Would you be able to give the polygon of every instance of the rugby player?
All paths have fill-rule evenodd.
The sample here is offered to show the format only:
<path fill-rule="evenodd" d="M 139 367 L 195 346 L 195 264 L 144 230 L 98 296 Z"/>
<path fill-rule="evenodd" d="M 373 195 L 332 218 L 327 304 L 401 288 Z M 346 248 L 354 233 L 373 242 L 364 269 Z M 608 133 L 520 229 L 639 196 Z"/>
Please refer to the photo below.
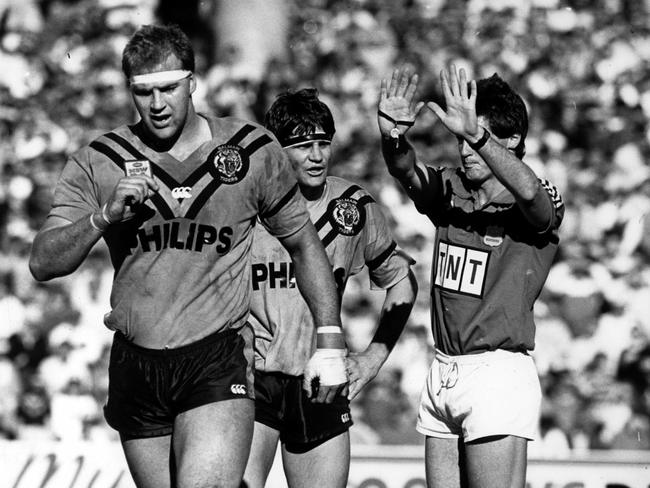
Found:
<path fill-rule="evenodd" d="M 520 96 L 496 74 L 486 79 L 468 81 L 465 71 L 452 65 L 440 73 L 444 105 L 426 103 L 458 143 L 460 166 L 436 168 L 420 163 L 405 135 L 424 103 L 414 101 L 419 75 L 396 69 L 390 81 L 382 80 L 378 111 L 382 152 L 388 168 L 414 203 L 418 211 L 429 217 L 436 229 L 431 279 L 431 320 L 436 352 L 421 398 L 416 430 L 425 435 L 426 476 L 429 487 L 509 488 L 526 486 L 527 442 L 536 436 L 542 394 L 535 364 L 528 353 L 534 346 L 533 306 L 543 286 L 558 247 L 558 228 L 565 212 L 561 196 L 552 183 L 540 178 L 523 162 L 528 125 L 526 108 Z"/>
<path fill-rule="evenodd" d="M 294 271 L 288 255 L 275 237 L 258 226 L 253 243 L 251 321 L 255 331 L 255 425 L 251 455 L 244 476 L 249 488 L 263 488 L 273 462 L 277 447 L 280 442 L 284 471 L 290 488 L 346 487 L 350 458 L 349 428 L 352 424 L 349 403 L 367 383 L 375 377 L 404 328 L 416 296 L 417 286 L 410 267 L 414 261 L 397 246 L 381 208 L 365 189 L 346 180 L 328 175 L 335 125 L 330 109 L 320 100 L 314 88 L 280 94 L 267 112 L 264 125 L 278 138 L 291 163 L 309 212 L 332 266 L 341 298 L 350 277 L 367 268 L 372 289 L 384 289 L 384 298 L 374 335 L 366 349 L 348 356 L 349 390 L 348 396 L 337 396 L 329 404 L 316 404 L 311 401 L 302 386 L 309 386 L 311 376 L 304 369 L 314 349 L 313 317 L 295 286 Z M 340 330 L 327 328 L 326 333 L 340 334 Z"/>
<path fill-rule="evenodd" d="M 252 438 L 254 413 L 252 377 L 252 332 L 247 323 L 250 295 L 250 248 L 257 219 L 290 254 L 298 286 L 310 308 L 315 325 L 336 333 L 321 336 L 319 347 L 309 364 L 312 375 L 321 379 L 316 401 L 327 401 L 327 396 L 344 388 L 346 382 L 345 345 L 341 337 L 338 296 L 333 275 L 284 151 L 268 132 L 259 125 L 238 119 L 209 117 L 196 112 L 191 97 L 196 87 L 194 51 L 186 35 L 175 26 L 143 26 L 130 38 L 123 52 L 122 67 L 140 120 L 108 132 L 70 156 L 57 184 L 52 209 L 34 241 L 29 267 L 37 281 L 47 280 L 74 272 L 100 238 L 106 241 L 115 271 L 109 310 L 104 324 L 115 333 L 109 365 L 109 392 L 105 410 L 106 421 L 118 431 L 132 476 L 139 488 L 240 486 Z"/>

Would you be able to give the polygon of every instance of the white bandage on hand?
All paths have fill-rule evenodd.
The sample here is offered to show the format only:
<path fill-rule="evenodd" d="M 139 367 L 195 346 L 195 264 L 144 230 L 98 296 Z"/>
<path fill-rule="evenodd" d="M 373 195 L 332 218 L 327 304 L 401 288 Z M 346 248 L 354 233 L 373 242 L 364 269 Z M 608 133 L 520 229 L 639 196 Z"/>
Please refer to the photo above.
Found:
<path fill-rule="evenodd" d="M 345 361 L 346 353 L 346 349 L 317 349 L 309 361 L 305 369 L 304 376 L 304 388 L 311 393 L 311 384 L 314 379 L 318 378 L 320 386 L 329 386 L 345 384 L 348 380 L 347 370 Z"/>

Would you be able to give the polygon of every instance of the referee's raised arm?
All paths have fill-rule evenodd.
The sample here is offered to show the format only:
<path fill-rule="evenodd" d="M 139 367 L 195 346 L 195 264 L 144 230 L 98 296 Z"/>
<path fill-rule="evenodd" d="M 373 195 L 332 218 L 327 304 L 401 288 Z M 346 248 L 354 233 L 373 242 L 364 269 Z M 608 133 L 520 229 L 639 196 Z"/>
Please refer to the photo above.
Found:
<path fill-rule="evenodd" d="M 409 197 L 417 203 L 421 198 L 427 184 L 428 176 L 425 167 L 417 162 L 417 156 L 415 150 L 406 137 L 407 132 L 415 123 L 417 116 L 424 105 L 422 101 L 415 101 L 415 96 L 419 80 L 419 74 L 410 74 L 406 69 L 395 69 L 390 80 L 382 79 L 378 107 L 377 118 L 381 139 L 381 147 L 383 158 L 387 166 L 388 171 L 400 184 L 404 189 Z"/>

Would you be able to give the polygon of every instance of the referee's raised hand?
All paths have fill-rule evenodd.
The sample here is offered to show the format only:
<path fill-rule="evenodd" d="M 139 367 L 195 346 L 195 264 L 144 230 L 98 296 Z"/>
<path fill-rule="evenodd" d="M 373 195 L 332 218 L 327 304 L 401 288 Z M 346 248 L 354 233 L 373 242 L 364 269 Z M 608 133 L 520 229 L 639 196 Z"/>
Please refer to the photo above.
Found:
<path fill-rule="evenodd" d="M 378 104 L 378 123 L 381 135 L 385 137 L 395 137 L 405 134 L 414 123 L 419 112 L 424 105 L 424 102 L 418 102 L 414 100 L 419 78 L 417 72 L 411 75 L 407 69 L 395 69 L 392 74 L 391 80 L 382 79 L 381 84 L 380 96 Z"/>
<path fill-rule="evenodd" d="M 426 107 L 433 111 L 447 129 L 455 135 L 467 139 L 471 139 L 480 136 L 481 129 L 479 128 L 476 110 L 476 103 L 477 89 L 475 80 L 468 81 L 466 72 L 463 68 L 459 69 L 452 63 L 448 69 L 443 69 L 440 74 L 441 86 L 445 102 L 445 110 L 435 102 L 428 102 Z"/>

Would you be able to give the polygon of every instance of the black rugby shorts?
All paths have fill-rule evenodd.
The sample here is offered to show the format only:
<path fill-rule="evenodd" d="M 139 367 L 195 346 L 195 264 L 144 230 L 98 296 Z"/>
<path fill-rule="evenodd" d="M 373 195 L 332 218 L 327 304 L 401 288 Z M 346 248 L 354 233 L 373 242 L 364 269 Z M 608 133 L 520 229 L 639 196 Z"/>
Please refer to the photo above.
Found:
<path fill-rule="evenodd" d="M 302 386 L 303 377 L 287 375 L 282 373 L 255 371 L 255 420 L 271 428 L 280 432 L 280 440 L 290 452 L 305 452 L 348 430 L 353 423 L 350 414 L 349 402 L 346 397 L 338 395 L 331 404 L 313 403 L 308 397 Z"/>
<path fill-rule="evenodd" d="M 122 440 L 168 435 L 172 433 L 174 420 L 178 414 L 203 405 L 229 399 L 254 397 L 252 381 L 252 335 L 248 326 L 239 331 L 233 330 L 214 333 L 196 342 L 173 349 L 147 349 L 131 343 L 119 332 L 115 333 L 110 356 L 108 401 L 104 407 L 104 415 L 108 424 L 120 433 Z"/>

